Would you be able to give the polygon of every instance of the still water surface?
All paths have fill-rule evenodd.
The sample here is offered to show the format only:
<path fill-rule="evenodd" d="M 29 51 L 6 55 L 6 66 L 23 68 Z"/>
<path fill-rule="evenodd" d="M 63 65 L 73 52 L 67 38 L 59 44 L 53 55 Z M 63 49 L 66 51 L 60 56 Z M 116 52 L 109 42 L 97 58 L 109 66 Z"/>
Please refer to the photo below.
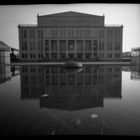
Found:
<path fill-rule="evenodd" d="M 72 134 L 119 135 L 140 135 L 140 67 L 136 66 L 120 66 L 116 65 L 110 66 L 96 65 L 86 65 L 81 69 L 76 69 L 68 70 L 56 65 L 48 66 L 1 66 L 0 67 L 0 135 L 49 135 Z"/>

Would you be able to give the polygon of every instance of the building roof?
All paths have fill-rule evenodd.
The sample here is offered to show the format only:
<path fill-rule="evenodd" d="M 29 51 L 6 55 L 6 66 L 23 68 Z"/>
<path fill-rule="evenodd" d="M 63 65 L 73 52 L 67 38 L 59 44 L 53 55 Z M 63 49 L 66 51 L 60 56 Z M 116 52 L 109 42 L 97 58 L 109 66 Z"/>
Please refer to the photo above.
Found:
<path fill-rule="evenodd" d="M 9 46 L 5 43 L 1 41 L 0 42 L 0 50 L 10 50 L 11 49 L 10 46 Z"/>
<path fill-rule="evenodd" d="M 19 24 L 18 27 L 38 27 L 38 25 L 36 24 Z"/>
<path fill-rule="evenodd" d="M 95 15 L 84 13 L 77 12 L 73 11 L 69 11 L 65 12 L 57 13 L 53 14 L 43 15 L 39 16 L 41 15 L 37 15 L 40 17 L 50 16 L 54 17 L 53 16 L 57 17 L 55 16 L 60 17 L 66 17 L 64 16 L 68 17 L 77 16 L 77 17 L 82 16 L 83 17 L 84 16 L 85 17 L 89 16 L 96 17 L 104 17 L 104 14 L 103 16 Z"/>

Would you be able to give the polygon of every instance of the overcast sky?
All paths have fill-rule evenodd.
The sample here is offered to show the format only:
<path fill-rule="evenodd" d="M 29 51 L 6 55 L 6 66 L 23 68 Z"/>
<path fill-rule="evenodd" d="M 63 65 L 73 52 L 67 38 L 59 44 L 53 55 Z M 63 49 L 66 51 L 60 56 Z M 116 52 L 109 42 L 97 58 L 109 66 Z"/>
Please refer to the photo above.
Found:
<path fill-rule="evenodd" d="M 6 43 L 10 46 L 15 48 L 19 48 L 18 43 L 19 45 L 18 38 L 18 27 L 17 29 L 18 24 L 36 24 L 37 22 L 37 14 L 42 15 L 56 13 L 60 12 L 73 11 L 92 14 L 97 15 L 101 15 L 105 14 L 105 24 L 123 24 L 124 28 L 123 29 L 123 51 L 130 51 L 132 47 L 139 47 L 140 45 L 140 4 L 93 4 L 89 3 L 91 4 L 62 4 L 55 5 L 57 4 L 51 5 L 52 4 L 40 5 L 28 5 L 4 6 L 0 6 L 0 41 L 2 41 Z"/>

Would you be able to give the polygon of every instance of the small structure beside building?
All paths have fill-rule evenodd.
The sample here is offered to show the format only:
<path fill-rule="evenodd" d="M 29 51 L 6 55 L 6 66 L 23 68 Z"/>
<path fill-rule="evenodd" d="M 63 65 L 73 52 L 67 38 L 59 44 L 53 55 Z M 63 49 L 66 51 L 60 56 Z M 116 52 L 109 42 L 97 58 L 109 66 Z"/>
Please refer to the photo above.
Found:
<path fill-rule="evenodd" d="M 4 83 L 9 80 L 11 80 L 11 66 L 9 65 L 0 65 L 0 84 Z"/>
<path fill-rule="evenodd" d="M 131 53 L 132 60 L 131 58 L 131 60 L 132 64 L 139 65 L 140 65 L 140 47 L 136 47 L 138 48 L 132 48 Z"/>
<path fill-rule="evenodd" d="M 122 61 L 126 61 L 131 62 L 131 52 L 127 51 L 129 52 L 122 52 L 121 59 Z"/>
<path fill-rule="evenodd" d="M 19 50 L 15 48 L 11 48 L 10 59 L 12 64 L 12 62 L 18 62 L 19 60 Z"/>
<path fill-rule="evenodd" d="M 8 45 L 1 41 L 0 42 L 0 64 L 10 64 L 10 55 L 11 49 Z"/>

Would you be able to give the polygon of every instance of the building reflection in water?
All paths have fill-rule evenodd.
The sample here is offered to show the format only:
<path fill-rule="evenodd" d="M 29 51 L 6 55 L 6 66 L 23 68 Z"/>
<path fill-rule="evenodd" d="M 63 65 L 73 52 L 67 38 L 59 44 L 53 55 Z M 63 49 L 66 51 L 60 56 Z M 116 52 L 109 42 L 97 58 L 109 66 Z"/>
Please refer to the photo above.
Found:
<path fill-rule="evenodd" d="M 130 77 L 131 80 L 140 80 L 140 66 L 138 65 L 133 65 L 131 66 L 124 66 L 122 67 L 122 71 L 124 71 L 131 72 Z"/>
<path fill-rule="evenodd" d="M 7 65 L 2 64 L 2 66 L 0 63 L 0 84 L 2 84 L 10 80 L 11 80 L 11 78 L 20 74 L 19 70 L 19 66 L 15 66 Z"/>
<path fill-rule="evenodd" d="M 102 107 L 104 106 L 104 98 L 120 98 L 121 100 L 121 67 L 119 66 L 100 66 L 86 65 L 82 68 L 84 69 L 71 70 L 67 70 L 61 67 L 61 66 L 54 65 L 52 66 L 21 66 L 21 99 L 39 99 L 40 101 L 40 108 L 51 108 L 65 110 L 73 111 L 74 110 L 81 110 L 89 108 Z"/>
<path fill-rule="evenodd" d="M 131 69 L 131 80 L 140 80 L 140 66 L 138 65 L 134 66 L 132 66 Z"/>

